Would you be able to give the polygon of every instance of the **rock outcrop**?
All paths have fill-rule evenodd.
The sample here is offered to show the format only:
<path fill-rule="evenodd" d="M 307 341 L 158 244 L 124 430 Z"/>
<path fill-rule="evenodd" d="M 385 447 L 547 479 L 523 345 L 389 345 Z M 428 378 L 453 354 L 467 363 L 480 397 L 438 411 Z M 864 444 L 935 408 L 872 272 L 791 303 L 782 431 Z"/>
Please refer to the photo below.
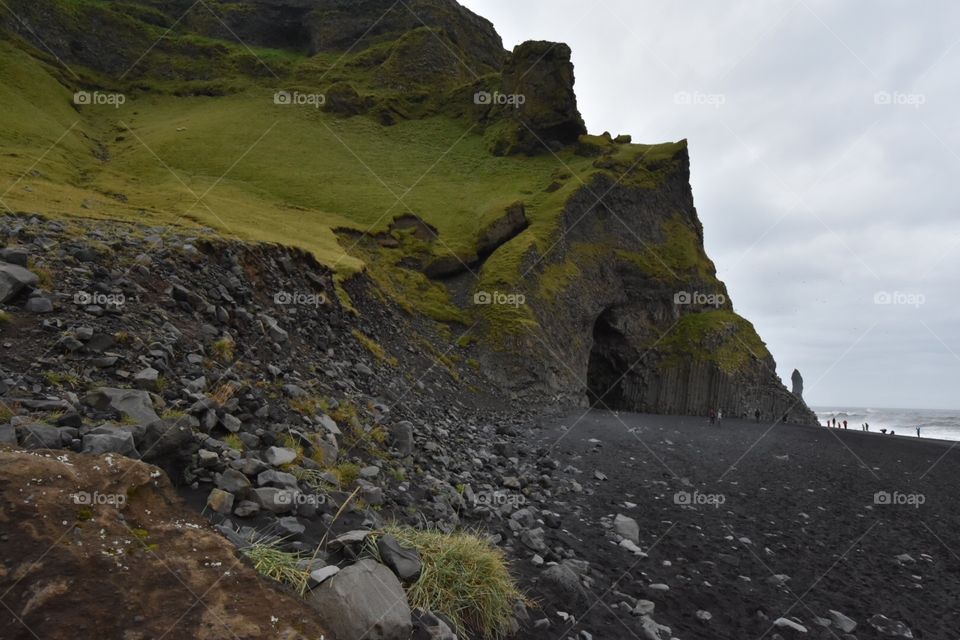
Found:
<path fill-rule="evenodd" d="M 601 175 L 578 191 L 567 203 L 556 239 L 545 254 L 532 249 L 524 260 L 530 277 L 518 284 L 526 299 L 525 310 L 539 329 L 538 335 L 513 334 L 506 337 L 502 348 L 489 351 L 486 369 L 498 382 L 519 392 L 550 393 L 607 408 L 656 413 L 705 415 L 713 408 L 729 416 L 752 417 L 759 408 L 763 419 L 815 424 L 816 416 L 784 387 L 776 373 L 776 363 L 750 323 L 735 313 L 726 290 L 703 248 L 702 232 L 689 183 L 689 158 L 686 142 L 676 143 L 670 156 L 660 160 L 657 180 L 638 184 Z"/>
<path fill-rule="evenodd" d="M 580 136 L 586 133 L 586 128 L 578 108 L 574 85 L 574 72 L 569 45 L 561 43 L 538 41 L 527 41 L 515 47 L 503 68 L 500 86 L 494 91 L 480 94 L 484 97 L 477 102 L 489 104 L 488 117 L 494 121 L 487 134 L 491 151 L 498 155 L 522 153 L 530 155 L 541 153 L 576 142 Z"/>
<path fill-rule="evenodd" d="M 792 385 L 792 393 L 798 398 L 802 399 L 803 393 L 803 378 L 799 370 L 795 369 L 794 370 L 791 377 Z"/>
<path fill-rule="evenodd" d="M 134 628 L 140 637 L 253 639 L 266 637 L 319 638 L 330 631 L 305 603 L 266 580 L 241 561 L 235 548 L 179 500 L 168 478 L 155 467 L 117 455 L 81 455 L 63 451 L 13 452 L 0 451 L 0 511 L 3 515 L 3 559 L 0 568 L 0 589 L 5 594 L 1 636 L 8 638 L 128 637 Z"/>

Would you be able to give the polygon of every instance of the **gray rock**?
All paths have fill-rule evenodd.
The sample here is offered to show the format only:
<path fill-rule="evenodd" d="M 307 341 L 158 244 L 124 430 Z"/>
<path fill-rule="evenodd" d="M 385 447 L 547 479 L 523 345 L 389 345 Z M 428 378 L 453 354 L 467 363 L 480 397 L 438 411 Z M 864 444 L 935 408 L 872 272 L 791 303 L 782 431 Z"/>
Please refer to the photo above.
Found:
<path fill-rule="evenodd" d="M 414 448 L 413 425 L 408 421 L 403 421 L 395 424 L 389 428 L 391 443 L 402 455 L 408 455 L 412 453 Z"/>
<path fill-rule="evenodd" d="M 362 545 L 371 532 L 367 530 L 354 530 L 339 536 L 331 541 L 327 546 L 330 551 L 335 552 L 348 547 L 357 548 Z"/>
<path fill-rule="evenodd" d="M 159 372 L 155 369 L 149 367 L 142 370 L 135 375 L 132 383 L 139 389 L 156 392 L 158 389 Z"/>
<path fill-rule="evenodd" d="M 255 502 L 247 500 L 243 500 L 234 508 L 234 514 L 239 517 L 251 517 L 259 513 L 261 507 Z"/>
<path fill-rule="evenodd" d="M 420 555 L 416 549 L 403 547 L 394 536 L 387 534 L 377 538 L 377 547 L 381 560 L 403 583 L 408 584 L 415 582 L 420 576 L 423 567 Z"/>
<path fill-rule="evenodd" d="M 312 441 L 314 449 L 320 453 L 324 465 L 331 466 L 335 464 L 339 455 L 339 450 L 337 446 L 318 436 L 315 436 Z"/>
<path fill-rule="evenodd" d="M 10 424 L 0 424 L 0 445 L 7 445 L 15 447 L 18 445 L 15 428 Z"/>
<path fill-rule="evenodd" d="M 311 591 L 307 598 L 308 602 L 327 623 L 337 640 L 407 640 L 412 632 L 411 613 L 403 587 L 397 578 L 389 569 L 373 560 L 365 559 L 344 569 Z"/>
<path fill-rule="evenodd" d="M 214 488 L 208 496 L 206 505 L 217 513 L 224 514 L 228 514 L 232 511 L 235 498 L 233 494 L 222 490 L 218 488 Z"/>
<path fill-rule="evenodd" d="M 320 424 L 327 432 L 335 436 L 341 435 L 341 432 L 336 422 L 329 416 L 325 414 L 320 414 L 318 417 Z"/>
<path fill-rule="evenodd" d="M 649 600 L 641 599 L 637 601 L 637 602 L 634 608 L 631 612 L 633 615 L 640 616 L 648 615 L 653 613 L 655 609 L 655 603 Z"/>
<path fill-rule="evenodd" d="M 296 517 L 291 516 L 279 518 L 274 525 L 275 531 L 277 535 L 284 539 L 291 538 L 299 538 L 306 530 L 306 528 Z"/>
<path fill-rule="evenodd" d="M 217 486 L 221 489 L 237 495 L 246 495 L 251 488 L 251 484 L 248 478 L 242 473 L 233 469 L 226 469 L 217 479 Z"/>
<path fill-rule="evenodd" d="M 800 624 L 788 618 L 780 617 L 773 621 L 773 626 L 784 629 L 788 629 L 803 634 L 807 634 L 807 629 Z"/>
<path fill-rule="evenodd" d="M 637 522 L 633 519 L 625 516 L 621 514 L 617 514 L 613 524 L 615 532 L 624 538 L 629 540 L 635 545 L 639 544 L 639 527 Z"/>
<path fill-rule="evenodd" d="M 21 266 L 4 262 L 0 262 L 0 303 L 6 303 L 14 298 L 26 287 L 35 287 L 39 282 L 38 276 Z"/>
<path fill-rule="evenodd" d="M 217 452 L 206 449 L 200 449 L 197 453 L 198 463 L 203 467 L 209 468 L 217 466 L 220 462 L 220 458 Z"/>
<path fill-rule="evenodd" d="M 581 603 L 587 601 L 587 593 L 580 581 L 578 568 L 568 561 L 564 561 L 559 564 L 553 565 L 544 570 L 540 575 L 540 582 L 556 591 L 567 600 L 572 603 Z"/>
<path fill-rule="evenodd" d="M 844 633 L 851 633 L 857 628 L 857 623 L 845 615 L 835 610 L 829 610 L 828 613 L 834 625 Z"/>
<path fill-rule="evenodd" d="M 277 514 L 292 512 L 296 497 L 294 491 L 280 489 L 269 487 L 264 487 L 251 490 L 251 496 L 253 501 L 262 508 Z"/>
<path fill-rule="evenodd" d="M 286 489 L 297 489 L 298 483 L 296 477 L 291 474 L 271 469 L 260 473 L 257 478 L 257 484 L 262 487 L 274 487 Z"/>
<path fill-rule="evenodd" d="M 55 426 L 40 424 L 31 424 L 21 427 L 21 445 L 28 449 L 56 449 L 61 447 L 63 443 L 61 436 L 61 430 Z"/>
<path fill-rule="evenodd" d="M 239 432 L 242 426 L 242 421 L 231 414 L 226 414 L 221 418 L 221 423 L 224 428 L 231 433 L 235 433 Z"/>
<path fill-rule="evenodd" d="M 414 635 L 411 637 L 415 640 L 457 640 L 457 637 L 445 620 L 434 614 L 417 609 L 413 612 Z"/>
<path fill-rule="evenodd" d="M 323 567 L 311 571 L 310 576 L 310 587 L 311 589 L 324 582 L 335 575 L 340 572 L 340 567 L 334 565 Z"/>
<path fill-rule="evenodd" d="M 48 297 L 43 295 L 36 295 L 30 297 L 25 304 L 24 309 L 29 312 L 41 314 L 49 313 L 53 312 L 54 308 L 52 300 Z"/>
<path fill-rule="evenodd" d="M 174 421 L 157 420 L 149 423 L 138 429 L 134 429 L 134 437 L 137 448 L 140 452 L 143 460 L 158 464 L 170 457 L 177 457 L 192 443 L 193 433 L 189 423 L 184 419 L 178 419 Z"/>
<path fill-rule="evenodd" d="M 8 247 L 0 249 L 0 262 L 4 262 L 23 267 L 27 267 L 29 258 L 29 253 L 25 250 L 13 247 Z"/>
<path fill-rule="evenodd" d="M 116 453 L 128 457 L 139 459 L 140 455 L 136 448 L 132 431 L 114 426 L 101 426 L 82 436 L 82 452 L 94 454 Z"/>
<path fill-rule="evenodd" d="M 914 637 L 911 629 L 904 622 L 892 620 L 881 614 L 876 614 L 867 621 L 879 634 L 887 637 L 911 639 Z"/>
<path fill-rule="evenodd" d="M 273 466 L 278 466 L 291 463 L 296 459 L 296 451 L 288 448 L 272 446 L 267 449 L 264 453 L 264 460 L 269 464 Z"/>
<path fill-rule="evenodd" d="M 644 640 L 670 640 L 671 636 L 671 628 L 660 624 L 647 614 L 640 617 L 639 626 L 640 637 Z"/>
<path fill-rule="evenodd" d="M 146 424 L 158 421 L 159 417 L 154 410 L 152 401 L 148 393 L 142 390 L 105 388 L 100 388 L 84 397 L 84 402 L 98 410 L 104 410 L 111 409 L 118 412 L 123 416 L 142 424 Z"/>
<path fill-rule="evenodd" d="M 540 552 L 546 550 L 545 535 L 543 528 L 539 527 L 534 529 L 528 529 L 521 532 L 520 539 L 523 544 L 531 550 Z"/>

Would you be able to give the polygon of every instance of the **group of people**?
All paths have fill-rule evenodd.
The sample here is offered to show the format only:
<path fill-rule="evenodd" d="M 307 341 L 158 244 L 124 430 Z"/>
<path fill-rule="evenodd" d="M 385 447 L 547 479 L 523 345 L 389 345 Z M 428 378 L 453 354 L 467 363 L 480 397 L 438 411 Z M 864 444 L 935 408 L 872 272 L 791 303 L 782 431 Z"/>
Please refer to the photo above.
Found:
<path fill-rule="evenodd" d="M 827 419 L 826 423 L 826 427 L 831 427 L 841 429 L 848 429 L 848 423 L 845 419 L 839 422 L 835 417 L 831 419 Z M 883 428 L 879 431 L 885 435 L 889 433 L 889 435 L 895 435 L 895 431 Z M 861 431 L 870 432 L 870 427 L 869 423 L 863 423 L 861 426 Z M 916 428 L 916 435 L 919 439 L 921 436 L 921 429 L 918 425 Z"/>
<path fill-rule="evenodd" d="M 720 409 L 715 409 L 711 408 L 708 415 L 710 425 L 720 425 L 723 418 L 723 411 Z M 755 419 L 755 422 L 759 424 L 761 420 L 761 412 L 759 408 L 754 410 L 753 415 Z M 782 420 L 785 425 L 788 422 L 789 414 L 784 414 Z M 829 427 L 829 420 L 828 425 Z"/>

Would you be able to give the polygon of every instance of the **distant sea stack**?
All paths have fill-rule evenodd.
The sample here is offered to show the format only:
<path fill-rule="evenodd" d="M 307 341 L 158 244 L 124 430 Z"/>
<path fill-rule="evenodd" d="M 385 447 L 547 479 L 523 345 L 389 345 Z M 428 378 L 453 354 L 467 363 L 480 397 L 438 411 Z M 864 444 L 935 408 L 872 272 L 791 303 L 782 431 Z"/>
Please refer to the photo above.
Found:
<path fill-rule="evenodd" d="M 794 369 L 791 379 L 792 379 L 792 393 L 798 398 L 802 399 L 803 395 L 803 379 L 798 369 Z"/>

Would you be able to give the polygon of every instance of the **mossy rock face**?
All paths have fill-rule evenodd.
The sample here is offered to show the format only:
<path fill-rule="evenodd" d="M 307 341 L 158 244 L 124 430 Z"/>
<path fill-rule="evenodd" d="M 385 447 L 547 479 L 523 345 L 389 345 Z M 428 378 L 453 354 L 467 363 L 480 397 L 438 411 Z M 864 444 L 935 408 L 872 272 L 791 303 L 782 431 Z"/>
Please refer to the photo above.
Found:
<path fill-rule="evenodd" d="M 426 89 L 428 94 L 435 96 L 437 91 L 466 82 L 470 79 L 470 71 L 465 65 L 454 44 L 448 40 L 442 31 L 423 27 L 402 35 L 394 44 L 390 54 L 377 71 L 376 76 L 379 83 L 384 87 L 401 92 L 422 91 Z"/>
<path fill-rule="evenodd" d="M 366 112 L 368 107 L 367 103 L 350 83 L 344 82 L 339 82 L 328 88 L 325 94 L 324 110 L 328 112 L 346 116 L 352 116 L 361 114 Z"/>
<path fill-rule="evenodd" d="M 425 26 L 432 29 L 438 29 L 455 48 L 463 53 L 465 63 L 478 75 L 501 68 L 505 55 L 501 39 L 490 22 L 466 9 L 453 0 L 409 0 L 404 3 L 397 3 L 392 0 L 317 0 L 307 20 L 310 36 L 311 51 L 316 52 L 343 51 L 354 47 L 360 51 L 381 43 L 398 39 L 403 34 Z"/>
<path fill-rule="evenodd" d="M 538 153 L 545 151 L 547 147 L 574 143 L 587 131 L 578 107 L 574 86 L 574 73 L 570 49 L 566 44 L 541 41 L 528 41 L 517 46 L 504 66 L 500 91 L 490 96 L 490 118 L 501 121 L 493 130 L 490 148 L 495 154 Z"/>

